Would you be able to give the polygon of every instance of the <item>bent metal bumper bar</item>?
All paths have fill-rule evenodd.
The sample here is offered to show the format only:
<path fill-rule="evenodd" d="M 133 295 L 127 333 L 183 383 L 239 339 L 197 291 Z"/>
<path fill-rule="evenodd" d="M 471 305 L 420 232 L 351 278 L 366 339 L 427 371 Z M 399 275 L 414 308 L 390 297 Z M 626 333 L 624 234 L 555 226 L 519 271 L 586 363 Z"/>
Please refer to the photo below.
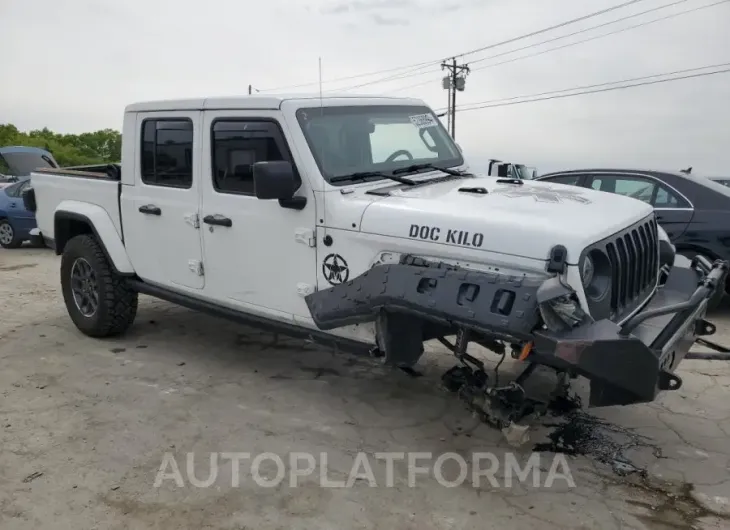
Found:
<path fill-rule="evenodd" d="M 708 299 L 723 285 L 729 263 L 722 261 L 711 263 L 700 257 L 693 260 L 691 268 L 673 267 L 666 282 L 640 311 L 624 322 L 617 323 L 607 319 L 589 322 L 562 332 L 541 329 L 538 295 L 543 280 L 472 271 L 405 255 L 399 264 L 376 266 L 349 282 L 307 295 L 305 299 L 315 324 L 324 331 L 352 324 L 373 321 L 380 311 L 408 313 L 451 328 L 460 327 L 483 333 L 496 338 L 534 344 L 526 360 L 585 377 L 591 381 L 590 406 L 622 405 L 652 401 L 660 390 L 674 390 L 681 386 L 681 379 L 673 373 L 698 336 L 714 334 L 714 327 L 704 320 Z"/>
<path fill-rule="evenodd" d="M 723 288 L 728 271 L 728 261 L 711 262 L 701 257 L 693 259 L 690 267 L 673 267 L 665 283 L 642 310 L 623 322 L 618 324 L 606 319 L 581 326 L 566 332 L 536 331 L 534 342 L 534 351 L 529 360 L 582 375 L 591 381 L 590 406 L 624 405 L 652 401 L 661 390 L 675 390 L 681 387 L 682 381 L 673 371 L 687 354 L 697 337 L 714 333 L 716 327 L 704 320 L 708 301 L 718 288 Z"/>

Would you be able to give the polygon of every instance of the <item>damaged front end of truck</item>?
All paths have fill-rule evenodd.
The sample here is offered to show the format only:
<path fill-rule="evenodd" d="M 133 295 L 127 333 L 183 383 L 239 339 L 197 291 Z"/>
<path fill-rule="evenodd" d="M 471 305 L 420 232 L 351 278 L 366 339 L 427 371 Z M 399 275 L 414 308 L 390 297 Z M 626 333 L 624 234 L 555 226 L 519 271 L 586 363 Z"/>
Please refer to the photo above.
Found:
<path fill-rule="evenodd" d="M 576 291 L 564 281 L 564 247 L 555 247 L 546 267 L 553 274 L 546 279 L 471 270 L 404 254 L 398 263 L 376 265 L 351 281 L 307 295 L 306 302 L 317 327 L 326 331 L 357 323 L 376 322 L 377 345 L 373 352 L 392 365 L 409 369 L 423 354 L 423 341 L 437 339 L 455 354 L 459 363 L 442 377 L 446 387 L 457 393 L 490 424 L 503 429 L 532 414 L 543 414 L 551 407 L 567 403 L 570 379 L 581 375 L 590 381 L 590 406 L 626 405 L 653 401 L 659 392 L 680 389 L 683 380 L 673 372 L 698 337 L 714 333 L 715 327 L 704 319 L 708 302 L 728 273 L 728 262 L 695 258 L 689 267 L 672 267 L 658 282 L 661 266 L 656 234 L 640 228 L 635 248 L 616 246 L 617 242 L 630 243 L 634 240 L 624 234 L 586 250 L 604 253 L 608 286 L 598 304 L 582 303 Z M 467 353 L 467 345 L 473 341 L 504 357 L 508 354 L 525 364 L 525 370 L 514 380 L 500 387 L 499 378 L 488 374 L 483 362 Z M 558 373 L 558 384 L 548 400 L 536 400 L 525 393 L 524 383 L 539 365 L 550 367 Z M 640 251 L 643 240 L 646 252 Z"/>

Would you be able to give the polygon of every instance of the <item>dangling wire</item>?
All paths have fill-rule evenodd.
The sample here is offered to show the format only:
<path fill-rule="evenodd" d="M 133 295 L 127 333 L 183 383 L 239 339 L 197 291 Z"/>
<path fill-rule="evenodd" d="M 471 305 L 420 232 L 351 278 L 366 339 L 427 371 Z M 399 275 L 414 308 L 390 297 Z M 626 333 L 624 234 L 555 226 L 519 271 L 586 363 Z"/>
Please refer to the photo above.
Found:
<path fill-rule="evenodd" d="M 497 364 L 494 369 L 495 378 L 495 382 L 494 386 L 495 388 L 499 388 L 499 369 L 506 356 L 506 352 L 507 351 L 503 352 L 500 360 Z"/>

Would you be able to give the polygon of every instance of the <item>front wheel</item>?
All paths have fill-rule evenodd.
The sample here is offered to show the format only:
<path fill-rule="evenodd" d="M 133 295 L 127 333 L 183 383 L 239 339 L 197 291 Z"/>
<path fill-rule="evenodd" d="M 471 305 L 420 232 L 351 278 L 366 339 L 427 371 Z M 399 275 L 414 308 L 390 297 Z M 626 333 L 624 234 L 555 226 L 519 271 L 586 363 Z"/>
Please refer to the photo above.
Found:
<path fill-rule="evenodd" d="M 7 219 L 2 219 L 0 222 L 0 246 L 9 249 L 20 248 L 22 241 L 18 236 L 13 227 Z"/>
<path fill-rule="evenodd" d="M 115 272 L 111 266 L 99 242 L 92 235 L 80 235 L 71 239 L 65 246 L 61 262 L 61 285 L 66 308 L 75 325 L 85 334 L 94 337 L 107 337 L 123 333 L 130 327 L 136 316 L 138 301 L 138 294 L 128 287 L 124 277 Z"/>

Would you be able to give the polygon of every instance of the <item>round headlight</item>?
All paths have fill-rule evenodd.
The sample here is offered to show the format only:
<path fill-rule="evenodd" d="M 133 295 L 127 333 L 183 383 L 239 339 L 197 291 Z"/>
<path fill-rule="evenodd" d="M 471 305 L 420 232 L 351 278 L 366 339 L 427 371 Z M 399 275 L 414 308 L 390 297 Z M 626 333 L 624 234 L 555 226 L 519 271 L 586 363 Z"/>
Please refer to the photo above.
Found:
<path fill-rule="evenodd" d="M 585 258 L 582 264 L 580 274 L 581 274 L 581 278 L 584 288 L 587 288 L 592 282 L 594 278 L 595 269 L 593 261 L 589 255 L 585 257 Z"/>
<path fill-rule="evenodd" d="M 603 252 L 599 250 L 592 250 L 585 258 L 581 265 L 580 275 L 587 297 L 592 300 L 598 301 L 603 299 L 610 289 L 612 272 L 610 261 L 607 255 Z"/>

